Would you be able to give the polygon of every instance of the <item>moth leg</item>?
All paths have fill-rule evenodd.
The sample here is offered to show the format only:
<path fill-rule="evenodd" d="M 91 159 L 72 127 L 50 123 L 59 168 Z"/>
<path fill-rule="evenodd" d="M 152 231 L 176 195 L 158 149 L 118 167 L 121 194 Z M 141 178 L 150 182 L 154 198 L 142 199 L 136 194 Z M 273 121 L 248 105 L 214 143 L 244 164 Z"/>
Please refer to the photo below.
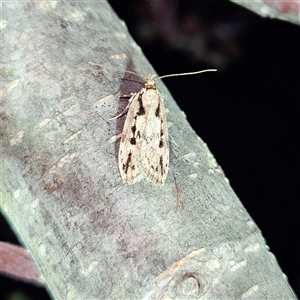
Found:
<path fill-rule="evenodd" d="M 129 93 L 131 94 L 126 94 L 122 96 L 119 97 L 123 98 L 131 98 L 135 95 L 137 94 L 135 93 Z"/>
<path fill-rule="evenodd" d="M 126 98 L 130 97 L 130 98 L 126 107 L 120 114 L 116 116 L 109 119 L 107 120 L 111 120 L 116 119 L 122 116 L 127 113 L 127 112 L 132 101 L 132 100 L 136 94 L 137 93 L 130 93 L 129 95 L 125 95 L 121 97 L 128 97 Z"/>
<path fill-rule="evenodd" d="M 122 132 L 118 134 L 111 137 L 111 138 L 106 142 L 111 143 L 115 142 L 122 137 Z"/>

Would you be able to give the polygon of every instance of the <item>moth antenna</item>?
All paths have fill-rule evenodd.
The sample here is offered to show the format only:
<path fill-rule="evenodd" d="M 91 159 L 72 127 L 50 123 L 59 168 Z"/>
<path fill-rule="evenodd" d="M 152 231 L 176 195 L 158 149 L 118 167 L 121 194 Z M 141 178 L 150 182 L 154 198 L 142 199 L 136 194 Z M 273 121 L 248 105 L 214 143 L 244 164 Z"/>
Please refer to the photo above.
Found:
<path fill-rule="evenodd" d="M 194 75 L 202 73 L 207 72 L 217 71 L 217 69 L 205 69 L 207 70 L 203 70 L 194 72 L 182 73 L 172 74 L 160 76 L 158 78 L 160 79 L 169 77 L 182 76 L 190 75 Z"/>

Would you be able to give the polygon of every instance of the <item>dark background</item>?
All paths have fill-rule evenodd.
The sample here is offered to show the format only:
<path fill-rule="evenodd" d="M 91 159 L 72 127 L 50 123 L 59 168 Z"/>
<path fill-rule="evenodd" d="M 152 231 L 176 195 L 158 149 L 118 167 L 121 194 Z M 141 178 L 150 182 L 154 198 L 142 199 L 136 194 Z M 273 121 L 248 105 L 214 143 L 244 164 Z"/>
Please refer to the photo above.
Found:
<path fill-rule="evenodd" d="M 262 18 L 228 1 L 205 1 L 169 0 L 161 1 L 129 0 L 125 1 L 111 0 L 111 4 L 117 13 L 126 23 L 132 35 L 156 70 L 158 75 L 194 71 L 209 68 L 218 68 L 217 72 L 184 77 L 170 78 L 164 81 L 196 132 L 206 143 L 223 169 L 234 190 L 262 232 L 270 249 L 275 255 L 295 292 L 300 296 L 300 249 L 299 245 L 300 211 L 299 174 L 300 162 L 299 158 L 300 76 L 300 27 L 287 22 Z M 21 299 L 48 299 L 46 290 L 0 276 L 1 293 L 5 299 L 16 299 L 11 296 L 20 291 Z M 3 219 L 0 219 L 0 240 L 19 243 Z"/>

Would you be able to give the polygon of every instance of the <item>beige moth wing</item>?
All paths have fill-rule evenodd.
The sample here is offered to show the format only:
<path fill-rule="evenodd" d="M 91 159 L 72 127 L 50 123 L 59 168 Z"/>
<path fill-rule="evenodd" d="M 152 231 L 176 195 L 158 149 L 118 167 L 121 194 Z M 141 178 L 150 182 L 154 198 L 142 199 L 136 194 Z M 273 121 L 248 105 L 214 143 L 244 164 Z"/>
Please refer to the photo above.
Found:
<path fill-rule="evenodd" d="M 144 131 L 145 123 L 141 120 L 144 114 L 143 110 L 141 106 L 142 101 L 141 99 L 145 89 L 143 88 L 140 92 L 132 96 L 129 106 L 126 118 L 124 124 L 120 142 L 118 161 L 119 161 L 119 167 L 120 173 L 124 183 L 132 184 L 141 180 L 142 176 L 138 167 L 139 153 L 141 148 L 141 144 L 142 140 L 141 131 Z"/>
<path fill-rule="evenodd" d="M 156 75 L 149 75 L 146 85 L 146 92 L 143 98 L 143 102 L 146 112 L 147 110 L 146 118 L 145 135 L 142 141 L 141 154 L 141 163 L 147 179 L 153 181 L 154 183 L 164 185 L 167 176 L 169 164 L 169 153 L 168 130 L 165 110 L 162 98 L 155 85 L 154 79 Z"/>

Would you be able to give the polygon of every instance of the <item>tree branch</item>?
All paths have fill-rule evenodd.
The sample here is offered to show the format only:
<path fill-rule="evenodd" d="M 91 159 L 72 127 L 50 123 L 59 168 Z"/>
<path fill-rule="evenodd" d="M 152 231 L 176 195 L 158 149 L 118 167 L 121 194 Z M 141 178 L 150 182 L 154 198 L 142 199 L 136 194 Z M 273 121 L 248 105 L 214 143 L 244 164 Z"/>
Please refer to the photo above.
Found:
<path fill-rule="evenodd" d="M 105 1 L 67 2 L 3 2 L 2 36 L 4 45 L 1 56 L 3 63 L 2 73 L 3 93 L 1 155 L 2 161 L 1 188 L 2 210 L 35 260 L 50 291 L 56 299 L 148 299 L 177 298 L 235 299 L 245 297 L 256 299 L 296 298 L 283 275 L 273 255 L 268 251 L 261 233 L 242 205 L 204 142 L 196 135 L 162 83 L 157 86 L 165 98 L 170 136 L 170 171 L 163 189 L 147 181 L 131 185 L 123 185 L 117 165 L 117 146 L 106 141 L 122 130 L 122 119 L 107 121 L 127 104 L 119 101 L 118 95 L 138 91 L 140 87 L 140 80 L 124 72 L 128 70 L 144 75 L 155 73 L 121 22 Z"/>
<path fill-rule="evenodd" d="M 300 25 L 300 2 L 297 0 L 275 0 L 277 1 L 271 0 L 258 0 L 254 1 L 236 0 L 231 0 L 231 1 L 244 7 L 250 10 L 263 17 L 274 18 L 290 22 L 295 24 Z"/>

